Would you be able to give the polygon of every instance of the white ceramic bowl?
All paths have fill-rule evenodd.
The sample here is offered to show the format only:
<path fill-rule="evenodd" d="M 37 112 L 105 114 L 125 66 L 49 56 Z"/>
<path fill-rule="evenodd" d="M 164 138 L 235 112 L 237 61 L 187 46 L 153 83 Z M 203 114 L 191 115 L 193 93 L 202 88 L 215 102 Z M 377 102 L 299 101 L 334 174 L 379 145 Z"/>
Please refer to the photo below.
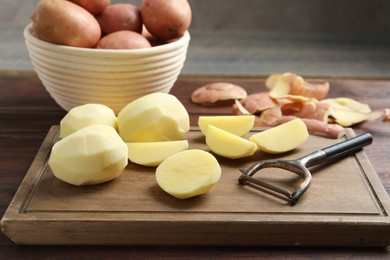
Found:
<path fill-rule="evenodd" d="M 76 106 L 88 103 L 97 103 L 104 104 L 110 107 L 117 113 L 130 102 L 144 95 L 155 92 L 161 92 L 168 93 L 176 81 L 184 65 L 190 40 L 190 36 L 188 32 L 181 38 L 173 42 L 145 49 L 129 50 L 109 50 L 86 48 L 79 48 L 54 44 L 43 41 L 33 36 L 31 32 L 31 24 L 24 29 L 24 37 L 31 61 L 39 77 L 46 89 L 56 102 L 67 111 Z"/>

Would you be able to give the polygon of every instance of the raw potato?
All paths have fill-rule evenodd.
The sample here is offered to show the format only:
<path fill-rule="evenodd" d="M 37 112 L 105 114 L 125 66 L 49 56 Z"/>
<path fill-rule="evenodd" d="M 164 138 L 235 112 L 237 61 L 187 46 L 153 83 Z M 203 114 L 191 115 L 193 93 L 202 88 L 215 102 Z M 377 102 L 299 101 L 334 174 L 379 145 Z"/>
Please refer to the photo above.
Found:
<path fill-rule="evenodd" d="M 187 111 L 181 102 L 174 95 L 163 93 L 153 93 L 144 96 L 133 101 L 123 108 L 119 113 L 117 119 L 119 132 L 122 138 L 126 142 L 148 142 L 169 141 L 180 140 L 184 139 L 184 135 L 189 131 L 190 125 L 189 116 Z"/>
<path fill-rule="evenodd" d="M 145 166 L 153 166 L 151 167 L 157 166 L 163 161 L 170 156 L 177 153 L 188 149 L 188 140 L 178 140 L 176 141 L 153 142 L 135 143 L 127 143 L 129 160 L 134 163 L 139 164 Z"/>
<path fill-rule="evenodd" d="M 64 0 L 41 0 L 37 5 L 32 15 L 32 34 L 41 40 L 57 44 L 66 45 L 76 47 L 82 47 L 89 48 L 94 47 L 101 37 L 101 32 L 100 27 L 93 15 L 83 8 L 71 2 Z"/>
<path fill-rule="evenodd" d="M 141 34 L 149 41 L 152 47 L 166 44 L 167 42 L 163 40 L 161 40 L 152 35 L 146 28 L 143 24 L 142 32 Z"/>
<path fill-rule="evenodd" d="M 116 116 L 112 109 L 104 105 L 100 104 L 85 104 L 72 108 L 60 122 L 60 137 L 63 138 L 69 135 L 78 130 L 88 126 L 98 124 L 102 124 L 110 126 L 117 130 L 117 121 Z"/>
<path fill-rule="evenodd" d="M 185 199 L 203 194 L 207 192 L 219 181 L 221 174 L 221 169 L 218 162 L 214 156 L 203 150 L 194 149 L 177 153 L 169 157 L 158 166 L 156 170 L 156 179 L 159 186 L 167 193 L 179 199 Z"/>
<path fill-rule="evenodd" d="M 209 124 L 206 137 L 206 143 L 212 152 L 219 155 L 227 158 L 234 159 L 252 156 L 257 149 L 256 144 L 246 139 L 216 127 Z"/>
<path fill-rule="evenodd" d="M 158 38 L 166 41 L 178 38 L 182 36 L 188 29 L 191 23 L 192 15 L 191 8 L 187 0 L 142 0 L 141 11 L 143 22 L 148 31 L 153 35 Z"/>
<path fill-rule="evenodd" d="M 99 184 L 119 177 L 128 162 L 128 153 L 127 146 L 122 140 L 114 128 L 106 125 L 91 125 L 80 130 L 64 138 L 53 145 L 48 164 L 57 178 L 70 184 L 78 186 Z"/>
<path fill-rule="evenodd" d="M 96 15 L 100 13 L 109 5 L 110 1 L 111 0 L 68 0 L 82 7 L 91 13 L 91 14 Z"/>
<path fill-rule="evenodd" d="M 208 126 L 212 125 L 234 134 L 239 136 L 243 136 L 249 132 L 253 128 L 255 119 L 255 115 L 242 115 L 238 116 L 199 116 L 198 122 L 198 126 L 199 126 L 203 134 L 206 135 Z"/>
<path fill-rule="evenodd" d="M 135 32 L 129 31 L 118 31 L 107 35 L 102 38 L 97 44 L 96 48 L 105 49 L 136 49 L 149 48 L 152 46 L 151 45 L 147 39 L 140 34 Z"/>
<path fill-rule="evenodd" d="M 103 34 L 109 34 L 117 31 L 126 30 L 134 31 L 141 34 L 143 26 L 141 14 L 140 9 L 134 5 L 130 4 L 122 3 L 114 4 L 110 5 L 101 13 L 95 17 L 100 25 Z"/>
<path fill-rule="evenodd" d="M 269 129 L 258 133 L 251 136 L 250 140 L 257 144 L 258 148 L 263 151 L 268 153 L 277 154 L 287 152 L 292 150 L 296 148 L 305 142 L 309 136 L 307 128 L 304 122 L 299 118 L 297 118 L 288 122 Z"/>

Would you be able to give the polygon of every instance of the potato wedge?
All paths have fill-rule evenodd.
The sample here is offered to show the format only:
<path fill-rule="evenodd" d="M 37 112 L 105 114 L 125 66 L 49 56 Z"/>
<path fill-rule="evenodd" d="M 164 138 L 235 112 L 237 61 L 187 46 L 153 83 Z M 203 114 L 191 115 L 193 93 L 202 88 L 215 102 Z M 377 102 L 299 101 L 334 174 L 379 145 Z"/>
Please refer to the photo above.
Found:
<path fill-rule="evenodd" d="M 257 148 L 255 143 L 246 139 L 219 128 L 209 124 L 206 137 L 206 143 L 212 152 L 219 155 L 227 158 L 234 159 L 252 156 Z"/>
<path fill-rule="evenodd" d="M 275 154 L 284 153 L 292 150 L 296 148 L 305 142 L 309 136 L 309 134 L 305 123 L 299 118 L 295 119 L 277 126 L 255 134 L 250 137 L 250 140 L 257 144 L 258 148 L 263 151 L 269 153 Z"/>

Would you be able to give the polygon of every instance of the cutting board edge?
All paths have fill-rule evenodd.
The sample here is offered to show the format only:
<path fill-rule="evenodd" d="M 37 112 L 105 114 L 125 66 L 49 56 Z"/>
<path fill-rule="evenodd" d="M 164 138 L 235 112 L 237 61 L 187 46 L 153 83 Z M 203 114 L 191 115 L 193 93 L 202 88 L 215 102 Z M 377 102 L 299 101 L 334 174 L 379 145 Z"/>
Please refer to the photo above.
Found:
<path fill-rule="evenodd" d="M 227 218 L 219 221 L 212 218 L 208 221 L 185 220 L 180 222 L 166 219 L 146 220 L 113 219 L 111 224 L 104 227 L 100 224 L 108 219 L 88 219 L 81 221 L 77 218 L 67 220 L 71 228 L 64 228 L 61 223 L 64 219 L 50 217 L 44 218 L 44 214 L 36 214 L 32 212 L 24 212 L 22 199 L 31 191 L 31 185 L 37 181 L 35 169 L 44 166 L 41 164 L 34 164 L 35 159 L 1 221 L 2 232 L 17 244 L 71 244 L 85 245 L 89 244 L 100 245 L 112 244 L 123 245 L 223 245 L 278 245 L 327 246 L 372 246 L 381 247 L 390 245 L 390 217 L 377 215 L 374 222 L 370 216 L 365 223 L 356 219 L 352 216 L 344 216 L 336 218 L 328 218 L 334 222 L 324 221 L 309 221 L 310 217 L 288 223 L 280 221 L 269 221 L 239 220 L 231 220 Z M 48 157 L 49 149 L 58 136 L 59 126 L 52 126 L 36 157 Z M 90 232 L 100 239 L 87 239 L 79 230 Z M 358 235 L 369 229 L 374 235 L 368 238 Z M 319 241 L 314 238 L 322 234 L 320 230 L 325 230 L 327 239 L 323 238 Z M 153 238 L 164 233 L 167 240 L 154 240 Z M 340 225 L 347 225 L 349 231 L 338 232 Z M 189 228 L 194 224 L 198 225 L 196 231 L 189 232 Z M 380 198 L 387 194 L 381 184 Z M 233 234 L 235 239 L 226 239 L 226 233 Z M 375 175 L 370 181 L 380 182 L 379 178 Z M 389 203 L 385 200 L 384 206 L 388 212 Z M 26 236 L 26 230 L 31 234 L 37 234 L 33 236 Z M 161 223 L 164 223 L 165 233 L 161 229 Z M 146 231 L 150 230 L 149 237 L 145 237 Z M 204 239 L 206 234 L 214 239 Z M 74 224 L 79 222 L 79 228 L 75 228 Z M 316 228 L 307 228 L 308 223 Z M 274 235 L 276 239 L 269 239 L 270 235 Z M 216 219 L 221 214 L 214 213 Z M 292 239 L 288 234 L 296 234 Z M 350 135 L 354 135 L 353 131 L 348 131 Z M 132 233 L 123 231 L 132 229 Z M 337 234 L 336 238 L 328 234 Z M 178 236 L 171 236 L 175 231 Z M 138 238 L 137 233 L 144 234 Z M 160 231 L 156 232 L 156 228 L 160 228 Z M 52 237 L 55 232 L 57 238 Z M 240 214 L 234 214 L 235 218 Z M 228 212 L 221 215 L 228 215 Z M 117 231 L 122 229 L 122 233 Z"/>

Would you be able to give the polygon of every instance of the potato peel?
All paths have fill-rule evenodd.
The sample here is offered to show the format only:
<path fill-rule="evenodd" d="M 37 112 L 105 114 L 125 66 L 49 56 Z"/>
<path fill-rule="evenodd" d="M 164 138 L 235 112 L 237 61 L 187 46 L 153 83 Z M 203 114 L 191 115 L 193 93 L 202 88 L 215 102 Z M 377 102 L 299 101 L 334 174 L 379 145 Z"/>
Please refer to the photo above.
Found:
<path fill-rule="evenodd" d="M 349 127 L 367 121 L 379 120 L 381 117 L 383 122 L 390 122 L 390 108 L 385 108 L 372 110 L 369 105 L 347 97 L 341 97 L 325 99 L 331 86 L 328 82 L 320 83 L 310 83 L 306 81 L 301 77 L 293 73 L 288 72 L 281 74 L 272 74 L 266 79 L 265 84 L 269 91 L 256 93 L 249 95 L 248 97 L 236 102 L 233 106 L 233 113 L 237 115 L 242 114 L 256 114 L 255 126 L 262 127 L 273 127 L 295 118 L 302 118 L 307 126 L 308 130 L 311 134 L 322 135 L 332 138 L 339 138 L 346 133 L 344 127 Z"/>
<path fill-rule="evenodd" d="M 192 93 L 191 98 L 192 102 L 197 103 L 214 103 L 218 101 L 229 100 L 242 99 L 247 97 L 247 93 L 245 89 L 240 86 L 231 83 L 221 82 L 217 82 L 215 83 L 211 83 L 198 88 Z"/>

